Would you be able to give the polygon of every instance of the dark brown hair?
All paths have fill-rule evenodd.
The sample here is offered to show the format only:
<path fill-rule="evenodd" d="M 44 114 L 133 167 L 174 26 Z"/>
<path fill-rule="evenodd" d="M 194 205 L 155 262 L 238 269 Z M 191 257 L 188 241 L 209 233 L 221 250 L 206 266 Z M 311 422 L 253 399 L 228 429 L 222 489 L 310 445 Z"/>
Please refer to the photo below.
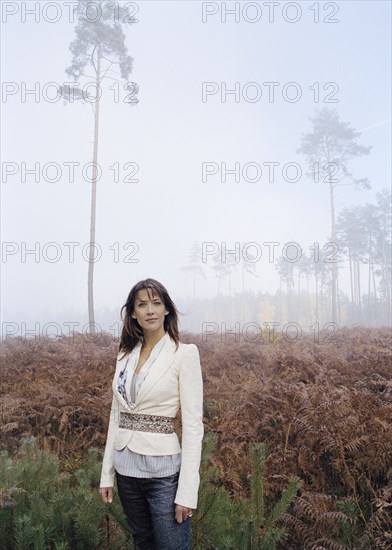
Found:
<path fill-rule="evenodd" d="M 150 298 L 158 295 L 163 302 L 166 309 L 169 313 L 165 316 L 164 323 L 164 330 L 168 332 L 171 338 L 176 344 L 176 350 L 178 349 L 179 341 L 178 318 L 178 311 L 168 292 L 164 286 L 157 280 L 150 278 L 137 282 L 132 288 L 125 303 L 121 309 L 121 317 L 123 321 L 123 327 L 120 338 L 119 347 L 119 353 L 123 352 L 121 359 L 128 353 L 130 353 L 138 343 L 143 341 L 143 331 L 137 321 L 138 320 L 131 318 L 135 308 L 135 303 L 138 291 L 146 289 Z M 125 314 L 123 319 L 123 311 L 125 308 Z"/>

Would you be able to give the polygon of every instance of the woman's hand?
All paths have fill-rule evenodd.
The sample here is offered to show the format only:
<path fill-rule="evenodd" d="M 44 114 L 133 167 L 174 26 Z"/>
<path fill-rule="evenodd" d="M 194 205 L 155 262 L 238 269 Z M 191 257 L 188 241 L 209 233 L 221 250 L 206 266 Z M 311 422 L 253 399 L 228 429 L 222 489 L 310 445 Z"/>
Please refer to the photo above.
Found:
<path fill-rule="evenodd" d="M 190 508 L 182 506 L 183 505 L 176 504 L 175 509 L 175 513 L 177 522 L 180 523 L 187 520 L 190 516 L 187 514 L 193 514 L 193 510 Z"/>
<path fill-rule="evenodd" d="M 106 488 L 101 488 L 99 489 L 100 495 L 102 499 L 105 504 L 110 503 L 112 503 L 114 495 L 114 492 L 113 487 L 108 487 Z"/>

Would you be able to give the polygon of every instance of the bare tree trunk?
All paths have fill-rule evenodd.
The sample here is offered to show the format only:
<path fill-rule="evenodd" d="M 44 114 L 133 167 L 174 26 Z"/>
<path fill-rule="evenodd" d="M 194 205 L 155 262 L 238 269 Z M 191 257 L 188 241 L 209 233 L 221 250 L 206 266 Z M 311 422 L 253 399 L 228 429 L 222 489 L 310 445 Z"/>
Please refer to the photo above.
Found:
<path fill-rule="evenodd" d="M 338 275 L 336 280 L 337 298 L 337 320 L 339 325 L 341 322 L 341 314 L 340 299 L 339 286 L 339 282 Z"/>
<path fill-rule="evenodd" d="M 351 302 L 354 303 L 354 298 L 353 279 L 353 275 L 352 260 L 351 249 L 352 248 L 348 247 L 349 259 L 349 264 L 350 278 L 351 296 Z"/>
<path fill-rule="evenodd" d="M 88 270 L 88 303 L 89 325 L 89 333 L 96 335 L 95 324 L 93 289 L 94 266 L 95 236 L 96 204 L 97 173 L 98 149 L 99 123 L 99 118 L 100 96 L 99 92 L 100 88 L 100 79 L 101 53 L 99 45 L 97 51 L 96 91 L 97 93 L 97 99 L 95 107 L 94 141 L 93 150 L 93 170 L 92 185 L 91 204 L 90 227 L 89 267 Z"/>
<path fill-rule="evenodd" d="M 323 323 L 324 323 L 324 316 L 323 297 L 323 281 L 321 276 L 320 287 L 320 322 Z"/>
<path fill-rule="evenodd" d="M 372 278 L 373 282 L 374 300 L 374 310 L 375 326 L 379 325 L 378 324 L 378 314 L 377 295 L 377 290 L 375 277 L 375 273 L 373 259 L 372 257 Z"/>
<path fill-rule="evenodd" d="M 390 305 L 391 301 L 390 296 L 390 288 L 391 284 L 390 277 L 388 271 L 388 263 L 386 259 L 385 246 L 384 239 L 383 237 L 382 248 L 382 261 L 381 265 L 382 269 L 382 278 L 383 298 L 384 302 L 383 307 L 383 314 L 384 322 L 389 323 L 390 321 Z M 387 313 L 384 317 L 384 310 Z"/>
<path fill-rule="evenodd" d="M 330 194 L 331 220 L 331 234 L 332 242 L 335 243 L 336 241 L 336 229 L 335 214 L 334 193 L 334 189 L 333 184 L 331 181 L 331 173 L 329 168 Z M 336 264 L 333 260 L 332 265 L 332 322 L 336 322 L 337 317 L 336 304 L 336 289 L 337 273 Z"/>
<path fill-rule="evenodd" d="M 290 276 L 287 281 L 288 295 L 288 317 L 287 322 L 292 322 L 293 320 L 294 308 L 294 282 L 292 277 L 290 273 Z"/>
<path fill-rule="evenodd" d="M 282 278 L 280 275 L 279 280 L 279 322 L 282 323 Z"/>
<path fill-rule="evenodd" d="M 372 322 L 371 307 L 371 281 L 372 261 L 372 257 L 371 253 L 372 249 L 372 241 L 371 236 L 370 234 L 369 241 L 369 246 L 368 263 L 369 267 L 368 272 L 368 309 L 367 307 L 368 313 L 368 317 L 367 321 L 369 324 Z"/>
<path fill-rule="evenodd" d="M 358 307 L 359 321 L 361 321 L 362 314 L 361 303 L 361 294 L 360 275 L 360 262 L 359 257 L 357 262 L 358 280 Z"/>
<path fill-rule="evenodd" d="M 299 265 L 298 268 L 298 285 L 297 304 L 297 322 L 300 323 L 300 293 L 301 275 L 301 271 Z"/>
<path fill-rule="evenodd" d="M 358 293 L 357 272 L 357 261 L 355 257 L 353 259 L 353 264 L 354 284 L 354 319 L 356 323 L 358 320 Z"/>
<path fill-rule="evenodd" d="M 391 297 L 390 298 L 391 281 L 392 283 L 391 278 L 388 269 L 389 264 L 386 258 L 385 243 L 385 233 L 384 228 L 386 224 L 385 219 L 386 217 L 384 213 L 383 218 L 383 222 L 382 243 L 382 250 L 383 268 L 386 278 L 386 296 L 387 306 L 388 304 L 389 306 Z"/>
<path fill-rule="evenodd" d="M 311 303 L 309 287 L 309 273 L 307 273 L 306 278 L 307 297 L 308 311 L 307 317 L 308 321 L 308 323 L 309 323 L 313 322 L 311 320 L 312 313 L 311 309 Z"/>
<path fill-rule="evenodd" d="M 218 273 L 218 289 L 217 294 L 219 297 L 220 293 L 221 281 L 222 276 L 222 272 L 220 270 Z"/>

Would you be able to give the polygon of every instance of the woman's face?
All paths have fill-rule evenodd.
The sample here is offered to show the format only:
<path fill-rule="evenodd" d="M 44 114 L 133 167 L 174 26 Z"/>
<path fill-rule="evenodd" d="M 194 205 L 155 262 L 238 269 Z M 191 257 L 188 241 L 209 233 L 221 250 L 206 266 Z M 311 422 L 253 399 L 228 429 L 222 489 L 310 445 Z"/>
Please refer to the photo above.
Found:
<path fill-rule="evenodd" d="M 144 332 L 148 332 L 152 333 L 157 331 L 160 332 L 164 331 L 164 321 L 165 315 L 169 313 L 160 297 L 157 294 L 153 296 L 150 290 L 150 296 L 146 289 L 142 289 L 137 292 L 134 309 L 132 314 L 132 318 L 137 320 L 138 323 Z"/>

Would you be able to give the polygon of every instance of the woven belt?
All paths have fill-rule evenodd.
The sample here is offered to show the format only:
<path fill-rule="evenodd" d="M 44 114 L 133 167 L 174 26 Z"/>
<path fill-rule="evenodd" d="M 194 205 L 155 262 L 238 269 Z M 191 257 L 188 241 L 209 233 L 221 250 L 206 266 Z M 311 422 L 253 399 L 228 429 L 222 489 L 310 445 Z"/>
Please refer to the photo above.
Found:
<path fill-rule="evenodd" d="M 119 428 L 124 428 L 132 430 L 169 434 L 174 432 L 174 419 L 173 417 L 145 414 L 135 414 L 122 411 L 120 413 Z"/>

